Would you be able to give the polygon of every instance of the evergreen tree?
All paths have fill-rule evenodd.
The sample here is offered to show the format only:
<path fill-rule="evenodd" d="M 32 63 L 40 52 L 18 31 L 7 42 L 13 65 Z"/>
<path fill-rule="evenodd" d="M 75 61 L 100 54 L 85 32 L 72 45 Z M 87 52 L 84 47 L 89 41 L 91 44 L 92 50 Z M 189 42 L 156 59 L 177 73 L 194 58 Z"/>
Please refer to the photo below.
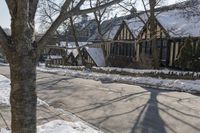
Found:
<path fill-rule="evenodd" d="M 193 56 L 193 51 L 192 53 L 193 48 L 191 43 L 192 43 L 191 39 L 189 38 L 187 39 L 186 40 L 183 47 L 181 49 L 180 56 L 178 60 L 179 64 L 179 67 L 185 70 L 185 69 L 189 69 L 192 62 Z"/>

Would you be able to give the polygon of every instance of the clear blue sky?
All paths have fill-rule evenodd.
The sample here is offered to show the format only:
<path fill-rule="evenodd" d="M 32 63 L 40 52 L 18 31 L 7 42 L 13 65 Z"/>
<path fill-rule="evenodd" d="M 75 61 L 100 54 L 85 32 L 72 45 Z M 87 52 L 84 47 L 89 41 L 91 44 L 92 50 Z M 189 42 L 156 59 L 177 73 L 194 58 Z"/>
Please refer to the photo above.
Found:
<path fill-rule="evenodd" d="M 10 17 L 9 12 L 7 6 L 5 2 L 5 0 L 0 0 L 0 26 L 4 28 L 6 27 L 9 28 L 10 26 Z M 165 4 L 171 4 L 175 3 L 179 1 L 184 1 L 182 0 L 166 0 Z"/>

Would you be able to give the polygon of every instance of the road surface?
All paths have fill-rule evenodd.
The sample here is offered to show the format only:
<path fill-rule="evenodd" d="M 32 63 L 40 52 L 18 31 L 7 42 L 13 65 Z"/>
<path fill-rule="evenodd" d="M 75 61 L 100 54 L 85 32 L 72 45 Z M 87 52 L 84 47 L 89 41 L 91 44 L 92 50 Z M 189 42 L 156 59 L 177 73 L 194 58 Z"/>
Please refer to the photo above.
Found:
<path fill-rule="evenodd" d="M 103 83 L 99 81 L 70 77 L 63 74 L 54 74 L 39 72 L 37 74 L 37 90 L 39 98 L 45 101 L 50 105 L 56 108 L 60 108 L 73 113 L 88 122 L 99 128 L 106 133 L 200 133 L 200 98 L 199 96 L 181 92 L 159 90 L 155 88 L 146 88 L 138 86 L 118 83 Z M 0 66 L 0 73 L 9 77 L 9 72 L 8 67 Z"/>

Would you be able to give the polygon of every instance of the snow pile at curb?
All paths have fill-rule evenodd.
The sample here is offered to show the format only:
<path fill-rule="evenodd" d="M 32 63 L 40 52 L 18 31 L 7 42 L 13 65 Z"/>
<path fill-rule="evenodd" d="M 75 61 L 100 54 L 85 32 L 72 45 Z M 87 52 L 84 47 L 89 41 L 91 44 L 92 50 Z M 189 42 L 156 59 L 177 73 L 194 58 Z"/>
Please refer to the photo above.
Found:
<path fill-rule="evenodd" d="M 0 104 L 7 105 L 11 104 L 10 103 L 9 101 L 10 89 L 10 80 L 7 78 L 1 75 L 0 76 Z"/>
<path fill-rule="evenodd" d="M 11 91 L 10 86 L 10 80 L 4 76 L 2 75 L 0 75 L 0 105 L 9 106 L 10 106 L 10 99 L 9 101 L 10 95 L 10 89 Z M 48 106 L 48 104 L 40 99 L 38 97 L 37 101 L 37 105 L 40 106 L 45 105 L 43 106 Z"/>
<path fill-rule="evenodd" d="M 0 62 L 0 66 L 9 66 L 9 64 Z"/>
<path fill-rule="evenodd" d="M 167 69 L 168 68 L 158 70 L 154 69 L 142 69 L 126 68 L 110 67 L 92 67 L 92 69 L 97 70 L 102 70 L 106 72 L 110 72 L 114 71 L 119 72 L 124 72 L 136 74 L 154 73 L 157 74 L 161 73 L 164 74 L 168 74 L 172 73 L 178 75 L 182 75 L 193 74 L 194 76 L 199 75 L 200 75 L 200 72 L 186 71 L 175 70 L 171 69 L 173 70 Z M 59 68 L 72 69 L 77 70 L 84 69 L 87 67 L 83 66 L 69 66 L 55 65 L 51 65 L 55 68 Z"/>
<path fill-rule="evenodd" d="M 200 72 L 188 71 L 173 70 L 167 69 L 168 68 L 158 70 L 154 69 L 142 69 L 126 68 L 108 67 L 94 67 L 90 68 L 91 71 L 99 73 L 112 74 L 119 74 L 125 76 L 129 76 L 146 77 L 152 77 L 156 78 L 158 77 L 174 79 L 185 79 L 187 80 L 200 79 Z M 79 71 L 87 69 L 85 66 L 70 66 L 54 65 L 49 66 L 52 68 L 59 68 L 66 69 L 79 70 Z"/>
<path fill-rule="evenodd" d="M 131 84 L 138 84 L 145 87 L 153 87 L 161 89 L 173 90 L 190 92 L 195 93 L 199 93 L 200 91 L 200 80 L 177 80 L 165 79 L 146 77 L 139 77 L 123 76 L 115 74 L 108 74 L 96 73 L 85 71 L 76 71 L 67 69 L 55 68 L 36 68 L 39 70 L 45 72 L 55 73 L 62 74 L 66 74 L 70 75 L 74 77 L 84 78 L 96 80 L 99 80 L 107 82 L 117 82 Z"/>
<path fill-rule="evenodd" d="M 109 67 L 92 67 L 97 70 L 102 70 L 110 72 L 111 71 L 123 72 L 134 73 L 138 74 L 153 73 L 160 73 L 167 74 L 171 73 L 175 74 L 180 75 L 180 74 L 185 75 L 189 73 L 190 74 L 196 74 L 194 75 L 200 74 L 200 72 L 186 71 L 171 70 L 167 69 L 156 70 L 154 69 L 141 69 L 125 68 Z"/>
<path fill-rule="evenodd" d="M 56 120 L 49 122 L 43 125 L 37 127 L 37 133 L 103 133 L 90 127 L 82 122 L 78 121 L 79 122 L 69 122 L 61 120 Z M 5 129 L 0 129 L 0 133 L 11 133 L 11 132 Z"/>
<path fill-rule="evenodd" d="M 38 128 L 37 132 L 40 133 L 100 133 L 100 131 L 95 130 L 92 128 L 88 126 L 82 122 L 78 121 L 79 122 L 68 122 L 61 120 L 54 120 L 56 121 L 52 121 L 41 126 L 38 126 Z"/>

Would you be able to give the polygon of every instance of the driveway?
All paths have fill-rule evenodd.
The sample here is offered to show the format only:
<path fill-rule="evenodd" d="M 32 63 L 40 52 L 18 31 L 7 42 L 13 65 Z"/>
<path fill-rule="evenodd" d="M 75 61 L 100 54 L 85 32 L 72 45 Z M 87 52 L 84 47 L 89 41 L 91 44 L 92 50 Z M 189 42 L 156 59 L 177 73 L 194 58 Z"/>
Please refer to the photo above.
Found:
<path fill-rule="evenodd" d="M 67 111 L 69 111 L 78 116 L 82 119 L 98 127 L 106 133 L 200 133 L 200 97 L 192 94 L 171 91 L 159 90 L 155 88 L 145 88 L 143 87 L 118 83 L 105 83 L 98 81 L 76 78 L 67 76 L 64 74 L 54 74 L 38 72 L 37 79 L 37 88 L 38 96 L 49 104 L 57 108 L 61 108 Z M 4 68 L 0 67 L 0 74 L 4 70 L 4 75 L 7 75 Z"/>

